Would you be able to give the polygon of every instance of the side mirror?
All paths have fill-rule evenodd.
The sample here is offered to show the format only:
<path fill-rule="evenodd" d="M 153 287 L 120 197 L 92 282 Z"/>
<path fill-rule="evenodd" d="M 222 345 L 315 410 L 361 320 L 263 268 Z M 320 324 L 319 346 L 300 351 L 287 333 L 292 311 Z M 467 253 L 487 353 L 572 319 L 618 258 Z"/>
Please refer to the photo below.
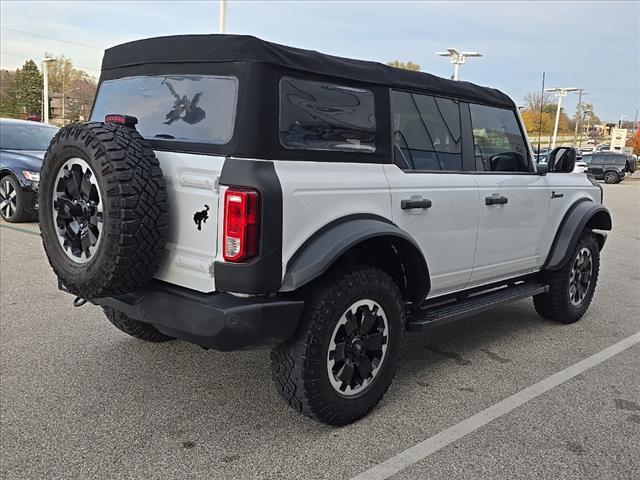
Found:
<path fill-rule="evenodd" d="M 576 149 L 571 147 L 558 147 L 551 151 L 547 159 L 548 169 L 549 172 L 560 173 L 569 173 L 573 172 L 575 165 L 577 154 Z"/>

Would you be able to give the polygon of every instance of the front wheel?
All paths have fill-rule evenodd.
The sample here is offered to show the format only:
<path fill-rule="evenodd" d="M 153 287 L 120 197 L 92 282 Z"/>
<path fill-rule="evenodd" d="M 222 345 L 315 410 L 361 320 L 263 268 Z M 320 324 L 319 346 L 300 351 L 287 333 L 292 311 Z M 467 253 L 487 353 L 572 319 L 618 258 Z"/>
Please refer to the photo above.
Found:
<path fill-rule="evenodd" d="M 390 385 L 398 365 L 405 324 L 405 317 L 400 294 L 396 285 L 386 273 L 373 267 L 359 266 L 329 275 L 307 288 L 305 308 L 297 331 L 293 338 L 273 349 L 271 356 L 273 377 L 279 392 L 294 409 L 324 423 L 337 426 L 348 424 L 366 415 L 380 400 Z"/>
<path fill-rule="evenodd" d="M 599 271 L 600 251 L 594 234 L 590 231 L 586 230 L 581 236 L 567 264 L 557 271 L 547 271 L 543 273 L 543 279 L 549 284 L 549 291 L 544 294 L 537 295 L 533 297 L 535 308 L 538 314 L 545 318 L 567 324 L 576 322 L 583 316 L 592 301 L 598 278 Z"/>
<path fill-rule="evenodd" d="M 26 196 L 21 187 L 18 180 L 12 175 L 7 175 L 0 180 L 0 215 L 6 222 L 15 223 L 25 222 L 34 219 L 35 214 L 27 203 L 25 196 Z"/>

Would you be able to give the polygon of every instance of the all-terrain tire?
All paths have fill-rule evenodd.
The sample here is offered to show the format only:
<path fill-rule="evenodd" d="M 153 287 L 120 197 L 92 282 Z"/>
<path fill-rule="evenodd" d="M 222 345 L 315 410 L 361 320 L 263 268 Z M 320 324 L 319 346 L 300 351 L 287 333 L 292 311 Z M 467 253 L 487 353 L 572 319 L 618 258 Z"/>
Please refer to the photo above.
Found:
<path fill-rule="evenodd" d="M 155 327 L 150 324 L 138 321 L 130 318 L 126 315 L 109 307 L 103 307 L 103 311 L 110 322 L 117 328 L 123 332 L 131 336 L 141 340 L 158 343 L 173 340 L 174 338 L 159 332 Z"/>
<path fill-rule="evenodd" d="M 147 141 L 135 130 L 122 125 L 110 123 L 71 124 L 60 130 L 53 139 L 44 159 L 40 185 L 40 224 L 45 251 L 53 270 L 68 290 L 84 298 L 96 298 L 129 292 L 146 284 L 156 273 L 164 248 L 168 227 L 168 202 L 166 188 L 159 163 Z M 83 263 L 77 263 L 63 248 L 53 210 L 55 189 L 61 187 L 56 179 L 66 163 L 79 159 L 87 164 L 95 175 L 103 210 L 101 238 L 92 257 Z"/>
<path fill-rule="evenodd" d="M 542 272 L 541 279 L 549 285 L 549 292 L 534 296 L 533 301 L 537 313 L 544 318 L 566 324 L 574 323 L 582 317 L 588 308 L 592 300 L 598 279 L 600 259 L 600 250 L 595 235 L 589 230 L 585 230 L 580 237 L 569 261 L 560 270 Z M 570 279 L 572 270 L 576 264 L 578 255 L 585 247 L 589 252 L 592 264 L 590 281 L 583 299 L 577 305 L 571 301 Z"/>
<path fill-rule="evenodd" d="M 271 351 L 271 361 L 273 378 L 280 395 L 298 412 L 327 424 L 337 426 L 351 423 L 364 416 L 375 407 L 387 390 L 395 374 L 399 361 L 406 320 L 401 297 L 397 286 L 389 276 L 379 269 L 367 266 L 355 266 L 347 269 L 330 272 L 304 290 L 305 306 L 296 335 Z M 380 305 L 386 315 L 389 329 L 386 344 L 386 355 L 381 361 L 379 371 L 361 393 L 350 396 L 342 395 L 332 386 L 327 368 L 330 341 L 338 322 L 350 306 L 362 299 L 371 299 Z"/>

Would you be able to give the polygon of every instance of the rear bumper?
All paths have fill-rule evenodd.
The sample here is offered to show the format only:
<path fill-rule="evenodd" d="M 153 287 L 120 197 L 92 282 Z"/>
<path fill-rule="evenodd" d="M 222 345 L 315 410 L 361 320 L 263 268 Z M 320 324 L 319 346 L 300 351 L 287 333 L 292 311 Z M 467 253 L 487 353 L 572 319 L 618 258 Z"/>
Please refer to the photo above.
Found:
<path fill-rule="evenodd" d="M 92 304 L 107 306 L 124 313 L 130 318 L 152 324 L 163 333 L 208 348 L 224 351 L 269 347 L 281 343 L 294 333 L 304 305 L 303 301 L 287 297 L 238 297 L 225 293 L 202 293 L 164 283 L 159 281 L 154 281 L 143 289 L 122 296 L 91 299 Z"/>

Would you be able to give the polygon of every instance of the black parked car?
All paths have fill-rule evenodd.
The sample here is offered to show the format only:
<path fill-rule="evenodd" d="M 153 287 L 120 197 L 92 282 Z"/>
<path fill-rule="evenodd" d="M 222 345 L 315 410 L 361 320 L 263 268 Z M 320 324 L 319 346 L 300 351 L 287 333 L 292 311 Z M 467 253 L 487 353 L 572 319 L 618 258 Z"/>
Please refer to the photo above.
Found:
<path fill-rule="evenodd" d="M 37 219 L 38 199 L 38 186 L 43 157 L 51 139 L 57 131 L 57 127 L 29 121 L 9 119 L 0 119 L 0 215 L 4 220 L 14 223 L 33 220 Z"/>
<path fill-rule="evenodd" d="M 586 163 L 588 167 L 587 172 L 593 175 L 596 179 L 603 180 L 607 183 L 619 183 L 625 178 L 628 167 L 628 160 L 627 155 L 608 152 L 595 152 L 597 153 L 583 155 L 582 161 Z"/>

